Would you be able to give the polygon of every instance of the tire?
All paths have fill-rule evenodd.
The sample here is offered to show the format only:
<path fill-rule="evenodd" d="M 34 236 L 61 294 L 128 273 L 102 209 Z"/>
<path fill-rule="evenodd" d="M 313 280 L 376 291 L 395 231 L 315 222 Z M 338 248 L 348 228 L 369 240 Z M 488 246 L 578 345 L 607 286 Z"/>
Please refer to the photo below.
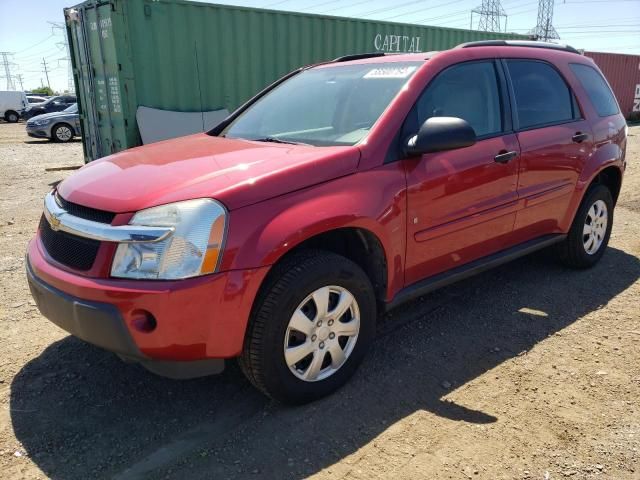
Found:
<path fill-rule="evenodd" d="M 597 263 L 606 251 L 613 223 L 614 206 L 610 190 L 602 184 L 596 184 L 589 189 L 579 208 L 567 237 L 556 249 L 561 262 L 570 267 L 583 269 L 591 267 Z M 603 215 L 598 213 L 604 205 L 605 211 L 606 225 L 602 227 L 602 221 L 594 223 L 594 217 L 602 219 Z M 590 229 L 586 227 L 591 227 L 592 221 L 595 226 Z M 589 243 L 590 238 L 594 243 Z M 588 229 L 592 232 L 587 234 Z"/>
<path fill-rule="evenodd" d="M 17 123 L 19 120 L 19 116 L 17 112 L 13 111 L 7 111 L 6 113 L 5 111 L 4 119 L 9 123 Z"/>
<path fill-rule="evenodd" d="M 240 367 L 251 383 L 268 396 L 283 403 L 294 404 L 306 403 L 330 394 L 347 382 L 363 359 L 375 336 L 376 300 L 370 280 L 360 267 L 345 257 L 319 250 L 307 250 L 293 255 L 274 267 L 256 300 L 248 327 L 243 351 L 239 359 Z M 285 357 L 285 350 L 291 353 L 295 347 L 311 348 L 312 353 L 290 366 L 293 355 Z M 323 317 L 312 294 L 327 299 L 328 316 Z M 345 305 L 352 300 L 346 312 L 335 320 L 328 318 L 339 310 L 338 305 Z M 303 323 L 307 334 L 302 333 L 293 326 L 294 316 Z M 359 325 L 356 336 L 341 336 L 342 329 L 355 330 L 355 324 Z M 335 369 L 332 352 L 337 352 Z"/>
<path fill-rule="evenodd" d="M 74 136 L 73 128 L 69 125 L 65 123 L 56 124 L 52 129 L 51 139 L 56 142 L 61 143 L 65 143 L 70 141 Z"/>

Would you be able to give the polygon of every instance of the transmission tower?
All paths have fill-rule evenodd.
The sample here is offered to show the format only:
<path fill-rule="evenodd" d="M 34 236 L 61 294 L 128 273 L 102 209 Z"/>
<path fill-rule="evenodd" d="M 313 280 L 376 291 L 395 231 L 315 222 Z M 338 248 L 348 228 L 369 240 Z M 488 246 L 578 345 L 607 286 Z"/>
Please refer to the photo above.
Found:
<path fill-rule="evenodd" d="M 19 83 L 20 85 L 20 90 L 23 91 L 24 91 L 23 76 L 22 74 L 17 74 L 19 75 L 15 75 L 15 77 Z"/>
<path fill-rule="evenodd" d="M 45 58 L 43 56 L 42 63 L 43 67 L 43 71 L 45 74 L 47 81 L 47 85 L 49 89 L 51 89 L 51 85 L 49 79 L 49 73 L 47 63 Z"/>
<path fill-rule="evenodd" d="M 75 86 L 73 76 L 73 72 L 70 51 L 66 29 L 65 24 L 58 22 L 49 22 L 52 26 L 52 32 L 61 31 L 64 39 L 63 43 L 58 41 L 57 46 L 64 49 L 66 56 L 63 58 L 58 59 L 58 63 L 61 61 L 66 61 L 68 71 L 67 75 L 68 85 L 67 90 L 72 94 L 75 90 Z"/>
<path fill-rule="evenodd" d="M 482 0 L 481 6 L 474 8 L 471 13 L 471 23 L 473 29 L 473 14 L 475 13 L 480 15 L 480 19 L 476 30 L 494 32 L 499 32 L 503 31 L 501 23 L 502 16 L 505 18 L 505 26 L 504 31 L 506 31 L 506 26 L 507 16 L 501 4 L 500 0 Z"/>
<path fill-rule="evenodd" d="M 0 56 L 1 56 L 5 74 L 4 76 L 6 79 L 6 86 L 7 90 L 15 90 L 15 85 L 13 81 L 13 78 L 11 74 L 11 67 L 16 63 L 9 61 L 9 56 L 13 54 L 12 52 L 0 52 Z"/>
<path fill-rule="evenodd" d="M 530 32 L 537 37 L 537 40 L 544 41 L 548 41 L 561 38 L 560 37 L 552 23 L 554 8 L 554 0 L 540 0 L 538 6 L 537 23 L 535 28 Z"/>

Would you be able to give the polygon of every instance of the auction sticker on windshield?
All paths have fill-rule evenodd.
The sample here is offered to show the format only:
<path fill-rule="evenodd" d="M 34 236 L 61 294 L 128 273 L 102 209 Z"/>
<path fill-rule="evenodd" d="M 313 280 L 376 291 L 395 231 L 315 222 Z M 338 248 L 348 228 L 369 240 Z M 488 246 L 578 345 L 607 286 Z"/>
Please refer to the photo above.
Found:
<path fill-rule="evenodd" d="M 366 73 L 363 78 L 406 78 L 414 72 L 417 68 L 417 66 L 400 66 L 394 67 L 390 66 L 388 67 L 383 67 L 375 68 Z"/>

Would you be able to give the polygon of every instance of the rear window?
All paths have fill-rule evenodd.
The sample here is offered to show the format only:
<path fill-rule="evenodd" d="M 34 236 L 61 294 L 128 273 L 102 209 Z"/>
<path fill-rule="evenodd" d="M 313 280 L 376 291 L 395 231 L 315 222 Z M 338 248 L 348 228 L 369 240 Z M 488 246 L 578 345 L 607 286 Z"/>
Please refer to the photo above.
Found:
<path fill-rule="evenodd" d="M 580 115 L 575 111 L 572 93 L 564 80 L 553 67 L 540 61 L 518 60 L 507 60 L 508 69 L 512 81 L 519 124 L 519 128 L 524 129 L 569 122 Z"/>
<path fill-rule="evenodd" d="M 619 110 L 616 100 L 614 96 L 602 75 L 594 68 L 587 65 L 574 63 L 569 65 L 585 90 L 590 100 L 597 112 L 599 116 L 603 117 L 617 114 Z"/>

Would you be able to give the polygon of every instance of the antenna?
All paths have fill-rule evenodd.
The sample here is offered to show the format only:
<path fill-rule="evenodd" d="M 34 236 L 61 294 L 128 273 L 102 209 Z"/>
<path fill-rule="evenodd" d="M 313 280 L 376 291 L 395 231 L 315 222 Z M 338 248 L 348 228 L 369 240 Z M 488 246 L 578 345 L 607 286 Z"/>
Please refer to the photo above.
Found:
<path fill-rule="evenodd" d="M 540 0 L 538 6 L 537 23 L 535 28 L 530 33 L 536 36 L 538 41 L 548 41 L 561 38 L 552 24 L 554 6 L 554 0 Z"/>
<path fill-rule="evenodd" d="M 505 27 L 504 31 L 506 31 L 506 26 L 507 16 L 501 4 L 500 0 L 482 0 L 482 4 L 471 11 L 471 28 L 473 28 L 473 14 L 475 13 L 480 14 L 480 18 L 477 29 L 481 31 L 498 32 L 502 32 L 501 18 L 505 17 Z"/>

